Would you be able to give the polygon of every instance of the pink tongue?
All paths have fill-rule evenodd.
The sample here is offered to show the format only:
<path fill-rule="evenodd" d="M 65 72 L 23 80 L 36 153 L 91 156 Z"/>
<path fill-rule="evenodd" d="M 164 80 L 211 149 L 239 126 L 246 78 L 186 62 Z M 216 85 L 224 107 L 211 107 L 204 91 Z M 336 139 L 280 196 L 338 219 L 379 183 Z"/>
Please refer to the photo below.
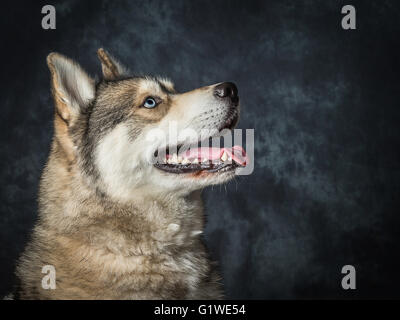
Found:
<path fill-rule="evenodd" d="M 240 146 L 236 145 L 231 148 L 214 148 L 210 147 L 192 148 L 183 153 L 178 155 L 191 161 L 197 158 L 201 163 L 205 159 L 211 160 L 211 161 L 220 159 L 224 151 L 227 153 L 228 158 L 232 158 L 235 162 L 242 166 L 246 166 L 247 160 L 247 156 L 245 150 Z"/>

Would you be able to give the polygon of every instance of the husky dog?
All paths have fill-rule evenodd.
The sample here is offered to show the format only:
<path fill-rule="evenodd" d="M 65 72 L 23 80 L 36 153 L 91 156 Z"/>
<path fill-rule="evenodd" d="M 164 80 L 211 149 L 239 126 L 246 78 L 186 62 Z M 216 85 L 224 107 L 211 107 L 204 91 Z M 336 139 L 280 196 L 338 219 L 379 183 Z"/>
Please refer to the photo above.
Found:
<path fill-rule="evenodd" d="M 129 76 L 125 68 L 104 50 L 99 48 L 98 53 L 102 66 L 103 79 L 95 81 L 75 62 L 57 53 L 52 53 L 46 58 L 51 75 L 52 92 L 55 104 L 54 131 L 50 154 L 41 179 L 39 195 L 39 216 L 30 241 L 18 262 L 16 272 L 19 282 L 15 298 L 26 299 L 218 299 L 223 297 L 220 279 L 209 259 L 201 238 L 204 221 L 200 190 L 204 187 L 225 182 L 234 177 L 236 170 L 245 165 L 246 157 L 244 150 L 237 146 L 231 148 L 197 147 L 198 140 L 209 137 L 179 138 L 179 133 L 189 128 L 197 134 L 204 129 L 232 129 L 238 121 L 239 111 L 238 91 L 233 83 L 225 82 L 178 94 L 169 80 L 158 77 Z M 54 267 L 55 287 L 49 288 L 43 285 L 43 266 Z M 189 142 L 197 146 L 178 153 L 170 151 Z M 176 123 L 178 137 L 172 146 L 170 125 Z M 154 129 L 161 134 L 149 136 Z"/>

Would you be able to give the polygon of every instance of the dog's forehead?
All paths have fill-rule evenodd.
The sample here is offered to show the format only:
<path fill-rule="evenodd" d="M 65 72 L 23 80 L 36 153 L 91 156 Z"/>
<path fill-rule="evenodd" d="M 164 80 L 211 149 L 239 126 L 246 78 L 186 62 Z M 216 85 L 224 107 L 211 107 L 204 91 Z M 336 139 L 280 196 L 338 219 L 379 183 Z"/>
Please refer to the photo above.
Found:
<path fill-rule="evenodd" d="M 138 85 L 138 91 L 141 92 L 149 92 L 156 94 L 160 94 L 162 93 L 162 89 L 159 83 L 159 82 L 154 79 L 147 78 L 143 78 L 139 80 Z"/>
<path fill-rule="evenodd" d="M 157 78 L 160 84 L 166 89 L 171 92 L 173 92 L 175 91 L 174 84 L 170 79 L 163 77 L 159 77 Z"/>
<path fill-rule="evenodd" d="M 148 77 L 144 77 L 139 80 L 138 87 L 139 91 L 146 92 L 151 92 L 155 94 L 159 94 L 173 92 L 174 90 L 174 85 L 169 79 L 161 77 L 154 78 Z"/>

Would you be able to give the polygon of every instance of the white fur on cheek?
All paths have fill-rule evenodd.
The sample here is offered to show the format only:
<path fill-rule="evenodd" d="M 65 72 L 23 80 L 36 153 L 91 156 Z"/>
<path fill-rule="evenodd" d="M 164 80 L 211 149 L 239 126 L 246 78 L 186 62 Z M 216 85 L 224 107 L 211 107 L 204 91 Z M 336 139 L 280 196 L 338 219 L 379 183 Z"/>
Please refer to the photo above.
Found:
<path fill-rule="evenodd" d="M 128 127 L 124 124 L 120 124 L 104 137 L 99 144 L 96 150 L 96 163 L 108 194 L 117 198 L 126 200 L 130 198 L 135 187 L 137 187 L 146 172 L 143 167 L 140 167 L 141 162 L 140 153 L 133 143 L 129 140 Z"/>

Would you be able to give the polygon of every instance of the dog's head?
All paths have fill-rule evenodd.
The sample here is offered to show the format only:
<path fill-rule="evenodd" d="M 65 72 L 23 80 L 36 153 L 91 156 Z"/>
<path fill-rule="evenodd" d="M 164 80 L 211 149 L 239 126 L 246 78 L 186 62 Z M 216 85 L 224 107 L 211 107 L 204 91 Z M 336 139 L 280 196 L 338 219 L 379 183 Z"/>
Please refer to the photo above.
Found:
<path fill-rule="evenodd" d="M 164 78 L 143 76 L 129 76 L 126 70 L 113 58 L 100 48 L 98 54 L 101 61 L 104 78 L 97 83 L 82 70 L 79 65 L 64 56 L 54 53 L 50 54 L 47 60 L 51 72 L 53 93 L 56 107 L 55 126 L 55 137 L 61 147 L 69 164 L 74 163 L 98 190 L 116 199 L 127 200 L 138 194 L 152 194 L 174 192 L 184 194 L 208 185 L 222 183 L 234 177 L 236 169 L 246 164 L 246 154 L 240 146 L 221 147 L 214 142 L 214 146 L 209 145 L 209 139 L 220 135 L 237 124 L 239 113 L 239 100 L 237 88 L 233 83 L 223 82 L 183 93 L 177 93 L 172 82 Z"/>

